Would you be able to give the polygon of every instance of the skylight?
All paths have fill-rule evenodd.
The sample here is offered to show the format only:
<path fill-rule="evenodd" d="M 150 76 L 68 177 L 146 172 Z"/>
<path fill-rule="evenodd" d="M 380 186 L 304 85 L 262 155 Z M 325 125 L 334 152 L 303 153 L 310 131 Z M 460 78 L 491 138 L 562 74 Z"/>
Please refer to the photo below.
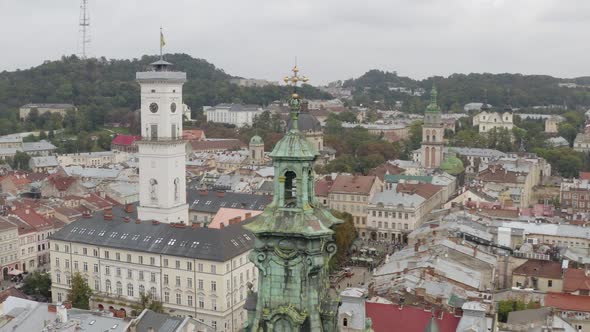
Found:
<path fill-rule="evenodd" d="M 156 240 L 154 243 L 157 244 L 161 243 L 163 240 L 163 238 L 161 237 L 157 239 Z"/>
<path fill-rule="evenodd" d="M 132 238 L 133 242 L 134 241 L 138 240 L 139 236 L 140 235 L 134 235 Z"/>
<path fill-rule="evenodd" d="M 102 231 L 97 235 L 101 236 L 104 236 L 106 232 L 107 231 L 102 230 L 104 231 Z"/>

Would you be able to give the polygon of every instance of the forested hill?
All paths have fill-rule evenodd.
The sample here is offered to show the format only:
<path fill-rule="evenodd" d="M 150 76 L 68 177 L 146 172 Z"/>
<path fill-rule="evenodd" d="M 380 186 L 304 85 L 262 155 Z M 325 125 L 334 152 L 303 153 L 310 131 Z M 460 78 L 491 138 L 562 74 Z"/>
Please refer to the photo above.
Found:
<path fill-rule="evenodd" d="M 140 59 L 126 60 L 108 60 L 104 58 L 83 60 L 75 56 L 65 56 L 59 61 L 48 61 L 31 69 L 0 73 L 0 135 L 25 129 L 56 129 L 52 128 L 20 128 L 16 121 L 19 107 L 27 103 L 71 103 L 79 107 L 81 118 L 78 122 L 83 123 L 82 129 L 91 131 L 105 122 L 112 121 L 138 108 L 139 104 L 139 87 L 135 80 L 135 73 L 146 69 L 150 63 L 157 60 L 157 56 L 144 56 Z M 183 88 L 184 102 L 194 111 L 200 110 L 202 105 L 213 105 L 224 102 L 239 102 L 265 105 L 275 100 L 284 99 L 288 94 L 285 88 L 273 86 L 258 88 L 245 88 L 229 83 L 231 76 L 207 61 L 184 54 L 166 54 L 165 59 L 173 64 L 175 70 L 187 72 L 187 82 Z M 310 86 L 304 86 L 304 92 L 307 98 L 328 98 L 331 97 Z"/>
<path fill-rule="evenodd" d="M 399 76 L 394 72 L 388 72 L 377 70 L 371 70 L 358 78 L 345 81 L 342 86 L 353 89 L 354 100 L 356 104 L 372 105 L 379 104 L 391 107 L 399 100 L 404 101 L 404 110 L 410 112 L 420 112 L 429 98 L 428 94 L 434 81 L 439 92 L 439 103 L 444 110 L 460 111 L 465 104 L 472 102 L 481 102 L 484 98 L 484 91 L 487 91 L 488 103 L 500 107 L 509 101 L 513 107 L 528 108 L 535 106 L 560 105 L 566 103 L 569 108 L 573 108 L 590 105 L 590 77 L 582 77 L 571 79 L 565 79 L 544 75 L 500 74 L 454 74 L 447 77 L 436 77 L 423 80 L 414 80 L 407 77 Z M 412 96 L 392 89 L 392 88 L 403 87 L 415 90 L 419 88 L 423 88 L 426 92 L 422 97 Z M 575 83 L 581 86 L 574 88 L 560 87 L 558 83 Z"/>

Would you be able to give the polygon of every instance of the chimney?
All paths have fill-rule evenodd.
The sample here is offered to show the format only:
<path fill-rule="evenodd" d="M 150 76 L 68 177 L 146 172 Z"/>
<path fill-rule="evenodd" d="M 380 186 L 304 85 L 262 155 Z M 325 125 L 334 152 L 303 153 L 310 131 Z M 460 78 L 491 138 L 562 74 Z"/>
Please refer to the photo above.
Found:
<path fill-rule="evenodd" d="M 245 219 L 251 218 L 252 217 L 252 213 L 251 212 L 247 212 L 245 215 Z"/>
<path fill-rule="evenodd" d="M 224 197 L 225 195 L 225 191 L 223 191 L 219 190 L 218 192 L 217 190 L 216 196 L 219 197 Z"/>
<path fill-rule="evenodd" d="M 195 229 L 202 227 L 200 226 L 202 225 L 198 222 L 196 222 L 192 224 L 192 228 Z"/>
<path fill-rule="evenodd" d="M 199 195 L 202 196 L 206 196 L 208 195 L 208 191 L 205 189 L 203 189 L 199 191 Z"/>
<path fill-rule="evenodd" d="M 133 211 L 133 204 L 129 203 L 128 202 L 125 206 L 125 212 L 128 213 L 132 213 Z"/>
<path fill-rule="evenodd" d="M 57 312 L 57 308 L 56 305 L 50 304 L 49 304 L 47 308 L 48 310 L 48 312 L 56 313 Z"/>
<path fill-rule="evenodd" d="M 138 224 L 142 223 L 141 222 L 141 220 L 140 219 L 136 219 L 135 223 Z"/>
<path fill-rule="evenodd" d="M 220 229 L 226 228 L 225 227 L 224 223 L 220 223 Z"/>
<path fill-rule="evenodd" d="M 152 224 L 155 225 L 159 225 L 160 223 L 160 222 L 156 220 L 152 220 Z"/>
<path fill-rule="evenodd" d="M 124 221 L 125 223 L 129 223 L 130 221 L 130 219 L 127 215 L 125 218 L 124 216 Z"/>
<path fill-rule="evenodd" d="M 110 221 L 108 220 L 113 220 L 113 216 L 112 211 L 111 209 L 107 209 L 103 211 L 104 220 Z"/>

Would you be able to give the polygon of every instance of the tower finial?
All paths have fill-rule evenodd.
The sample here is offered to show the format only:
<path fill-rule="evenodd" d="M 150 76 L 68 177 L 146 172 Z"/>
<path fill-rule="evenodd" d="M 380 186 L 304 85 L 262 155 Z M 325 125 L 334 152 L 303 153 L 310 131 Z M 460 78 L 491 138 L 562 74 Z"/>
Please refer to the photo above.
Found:
<path fill-rule="evenodd" d="M 289 100 L 289 104 L 293 123 L 291 131 L 298 131 L 298 121 L 299 114 L 301 110 L 301 99 L 297 92 L 298 84 L 300 80 L 304 83 L 308 81 L 308 78 L 304 76 L 299 77 L 299 70 L 297 66 L 297 60 L 295 57 L 295 64 L 292 70 L 293 74 L 292 76 L 285 76 L 284 81 L 287 85 L 292 86 L 293 89 L 291 97 Z"/>
<path fill-rule="evenodd" d="M 434 81 L 433 79 L 433 83 L 431 91 L 431 103 L 432 105 L 436 105 L 437 103 L 437 91 L 436 86 Z"/>

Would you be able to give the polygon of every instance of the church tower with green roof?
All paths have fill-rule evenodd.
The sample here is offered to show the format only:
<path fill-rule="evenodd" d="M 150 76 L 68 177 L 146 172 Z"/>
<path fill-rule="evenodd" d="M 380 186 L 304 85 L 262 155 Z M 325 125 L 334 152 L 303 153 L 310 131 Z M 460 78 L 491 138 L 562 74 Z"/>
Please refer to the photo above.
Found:
<path fill-rule="evenodd" d="M 424 122 L 422 131 L 423 137 L 421 145 L 422 155 L 421 163 L 424 168 L 437 168 L 440 166 L 443 159 L 444 137 L 444 128 L 440 108 L 437 103 L 437 89 L 433 86 L 431 93 L 431 100 L 425 111 L 424 118 Z"/>
<path fill-rule="evenodd" d="M 256 235 L 255 247 L 250 254 L 250 259 L 257 267 L 259 271 L 257 293 L 249 291 L 245 307 L 248 312 L 248 321 L 245 331 L 256 332 L 337 331 L 336 319 L 338 307 L 338 299 L 334 291 L 330 289 L 328 264 L 337 249 L 334 240 L 334 232 L 331 228 L 342 221 L 334 217 L 315 197 L 313 166 L 319 152 L 296 127 L 302 100 L 296 91 L 297 81 L 308 79 L 298 77 L 298 69 L 295 65 L 292 77 L 286 77 L 284 81 L 295 87 L 289 103 L 293 126 L 276 145 L 271 153 L 275 173 L 273 202 L 251 222 L 243 226 Z"/>

